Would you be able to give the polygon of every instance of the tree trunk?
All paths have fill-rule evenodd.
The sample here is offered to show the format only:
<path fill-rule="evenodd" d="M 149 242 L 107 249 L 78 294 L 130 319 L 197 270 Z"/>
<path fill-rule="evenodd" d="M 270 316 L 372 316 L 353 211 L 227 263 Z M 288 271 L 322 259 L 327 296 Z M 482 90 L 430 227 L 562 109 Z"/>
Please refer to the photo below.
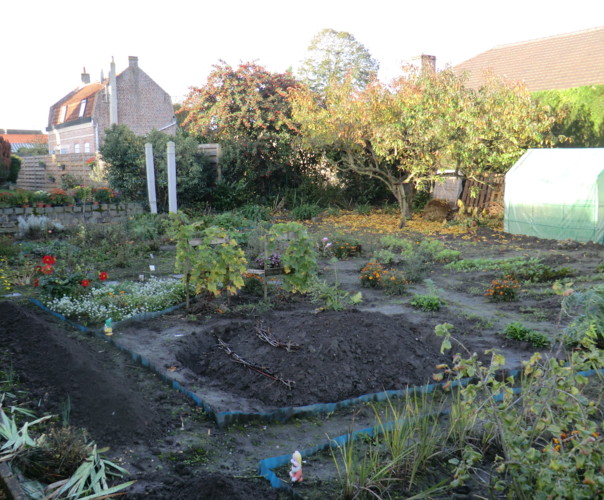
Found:
<path fill-rule="evenodd" d="M 398 204 L 401 215 L 401 218 L 399 226 L 402 229 L 405 225 L 407 217 L 408 206 L 405 192 L 403 183 L 397 183 L 394 187 L 394 194 Z"/>

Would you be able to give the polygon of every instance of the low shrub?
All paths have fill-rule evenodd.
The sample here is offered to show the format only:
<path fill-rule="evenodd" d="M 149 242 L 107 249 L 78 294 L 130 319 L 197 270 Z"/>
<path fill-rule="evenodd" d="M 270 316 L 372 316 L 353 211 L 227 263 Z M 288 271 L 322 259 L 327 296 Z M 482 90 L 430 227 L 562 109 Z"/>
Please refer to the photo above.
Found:
<path fill-rule="evenodd" d="M 516 300 L 519 287 L 518 281 L 510 275 L 506 275 L 506 277 L 502 279 L 497 279 L 492 281 L 490 287 L 485 291 L 484 295 L 494 302 L 510 302 Z"/>
<path fill-rule="evenodd" d="M 390 270 L 387 274 L 381 281 L 381 283 L 385 293 L 388 295 L 396 295 L 394 296 L 404 295 L 407 291 L 407 289 L 409 282 L 404 272 L 397 270 Z"/>

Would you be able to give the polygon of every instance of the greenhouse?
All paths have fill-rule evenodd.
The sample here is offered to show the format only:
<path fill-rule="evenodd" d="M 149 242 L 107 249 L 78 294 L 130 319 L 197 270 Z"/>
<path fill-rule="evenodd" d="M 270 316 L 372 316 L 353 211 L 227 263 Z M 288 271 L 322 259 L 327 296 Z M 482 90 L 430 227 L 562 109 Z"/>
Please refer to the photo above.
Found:
<path fill-rule="evenodd" d="M 590 241 L 604 244 L 604 148 L 584 148 L 578 149 L 560 148 L 558 149 L 529 149 L 510 170 L 505 176 L 504 215 L 504 230 L 509 233 L 561 240 L 570 239 L 582 242 Z"/>

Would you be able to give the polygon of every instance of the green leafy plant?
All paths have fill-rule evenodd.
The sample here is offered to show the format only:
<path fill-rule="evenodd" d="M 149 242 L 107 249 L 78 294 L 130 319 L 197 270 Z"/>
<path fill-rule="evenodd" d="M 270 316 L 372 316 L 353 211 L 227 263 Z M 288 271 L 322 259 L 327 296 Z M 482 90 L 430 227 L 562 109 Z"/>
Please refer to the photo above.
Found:
<path fill-rule="evenodd" d="M 359 292 L 352 294 L 341 289 L 337 285 L 329 285 L 326 281 L 317 279 L 313 283 L 308 292 L 313 302 L 323 304 L 322 308 L 327 310 L 340 311 L 351 305 L 359 304 L 362 300 L 362 294 Z"/>
<path fill-rule="evenodd" d="M 452 486 L 459 486 L 470 480 L 479 462 L 488 456 L 494 458 L 490 472 L 493 489 L 508 498 L 528 499 L 537 498 L 600 498 L 604 490 L 599 471 L 604 464 L 604 448 L 602 439 L 600 406 L 601 379 L 596 378 L 591 389 L 584 371 L 601 365 L 604 360 L 601 352 L 591 347 L 587 352 L 573 351 L 567 360 L 552 358 L 545 359 L 537 352 L 524 365 L 519 378 L 509 375 L 505 378 L 498 376 L 506 361 L 500 354 L 490 350 L 490 365 L 480 362 L 476 353 L 470 354 L 464 346 L 451 336 L 451 325 L 444 324 L 436 326 L 435 333 L 443 338 L 441 350 L 450 350 L 454 341 L 465 353 L 454 355 L 452 366 L 440 365 L 442 371 L 436 379 L 448 378 L 444 388 L 452 387 L 453 382 L 470 377 L 469 381 L 459 387 L 451 415 L 464 415 L 464 422 L 472 428 L 455 434 L 461 440 L 456 443 L 463 451 L 460 457 L 449 461 L 454 467 Z M 483 430 L 489 431 L 488 439 L 472 440 L 469 431 L 478 436 Z"/>
<path fill-rule="evenodd" d="M 291 222 L 272 225 L 268 232 L 268 244 L 271 249 L 276 248 L 280 242 L 287 241 L 287 246 L 284 252 L 280 254 L 283 267 L 285 273 L 283 283 L 285 289 L 291 292 L 295 292 L 304 293 L 310 288 L 317 272 L 317 256 L 315 251 L 313 242 L 307 232 L 305 227 L 298 223 Z"/>
<path fill-rule="evenodd" d="M 506 337 L 515 340 L 528 342 L 537 347 L 543 348 L 548 347 L 551 343 L 549 337 L 544 334 L 528 328 L 518 322 L 513 322 L 508 324 L 503 332 Z"/>
<path fill-rule="evenodd" d="M 423 311 L 428 312 L 439 311 L 443 305 L 445 305 L 444 301 L 436 295 L 431 294 L 423 295 L 419 295 L 415 294 L 410 303 L 412 306 Z"/>
<path fill-rule="evenodd" d="M 563 298 L 561 306 L 561 314 L 571 317 L 571 322 L 565 330 L 563 337 L 565 344 L 569 346 L 575 346 L 596 345 L 604 347 L 604 285 L 597 285 L 583 291 L 576 291 L 569 289 L 562 294 Z"/>

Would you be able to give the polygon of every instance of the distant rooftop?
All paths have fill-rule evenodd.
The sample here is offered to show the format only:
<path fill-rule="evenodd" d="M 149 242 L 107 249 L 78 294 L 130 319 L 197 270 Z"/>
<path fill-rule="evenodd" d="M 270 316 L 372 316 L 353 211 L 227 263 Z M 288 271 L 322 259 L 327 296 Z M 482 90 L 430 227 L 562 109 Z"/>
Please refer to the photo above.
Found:
<path fill-rule="evenodd" d="M 495 47 L 453 67 L 454 71 L 459 74 L 466 72 L 468 76 L 467 85 L 472 88 L 479 88 L 484 81 L 485 72 L 490 71 L 509 80 L 524 82 L 530 91 L 561 89 L 604 84 L 604 26 L 592 29 L 510 44 Z"/>

